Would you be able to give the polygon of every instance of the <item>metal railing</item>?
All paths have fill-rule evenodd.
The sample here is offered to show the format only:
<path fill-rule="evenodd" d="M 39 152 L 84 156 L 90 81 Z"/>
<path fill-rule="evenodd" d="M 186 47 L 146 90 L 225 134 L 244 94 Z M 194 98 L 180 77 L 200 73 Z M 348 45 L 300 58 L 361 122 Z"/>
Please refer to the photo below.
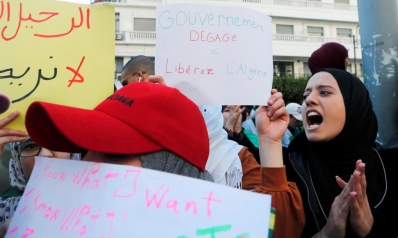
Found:
<path fill-rule="evenodd" d="M 318 2 L 308 1 L 288 0 L 261 0 L 270 4 L 272 4 L 273 3 L 277 5 L 281 5 L 299 7 L 317 8 L 324 9 L 344 10 L 349 11 L 357 11 L 357 6 L 346 4 L 338 4 L 330 3 Z"/>
<path fill-rule="evenodd" d="M 151 32 L 153 31 L 148 32 L 144 31 L 133 31 L 135 32 L 130 32 L 130 38 L 133 39 L 154 39 L 152 40 L 156 39 L 156 32 Z"/>
<path fill-rule="evenodd" d="M 260 4 L 270 4 L 286 6 L 299 7 L 308 8 L 312 8 L 336 10 L 353 11 L 357 11 L 357 6 L 348 4 L 343 4 L 327 3 L 321 2 L 293 0 L 188 0 L 186 1 L 205 2 L 226 2 L 237 3 Z M 132 1 L 140 1 L 138 0 L 129 0 Z"/>
<path fill-rule="evenodd" d="M 293 42 L 312 43 L 319 43 L 336 42 L 345 45 L 349 45 L 353 44 L 353 39 L 348 37 L 330 37 L 314 36 L 294 35 L 276 34 L 272 34 L 272 40 L 275 41 Z M 116 32 L 115 36 L 117 41 L 123 41 L 129 39 L 155 40 L 156 40 L 156 32 L 152 31 L 135 31 L 131 32 Z M 360 41 L 358 40 L 357 44 Z M 361 46 L 356 46 L 359 47 Z"/>
<path fill-rule="evenodd" d="M 305 8 L 312 8 L 334 10 L 353 11 L 357 11 L 357 6 L 348 4 L 342 4 L 319 2 L 310 1 L 294 0 L 186 0 L 184 1 L 199 2 L 223 2 L 238 3 L 242 3 L 262 5 L 271 5 L 269 4 L 275 5 L 296 7 Z M 151 4 L 155 3 L 162 4 L 165 0 L 92 0 L 92 3 L 106 2 L 123 3 L 140 4 L 151 3 Z M 168 2 L 173 2 L 172 0 Z"/>
<path fill-rule="evenodd" d="M 293 35 L 275 34 L 272 37 L 273 41 L 277 41 L 298 42 L 308 42 L 319 43 L 336 42 L 344 45 L 347 44 L 353 44 L 353 40 L 352 38 L 344 37 L 332 37 L 312 36 Z"/>

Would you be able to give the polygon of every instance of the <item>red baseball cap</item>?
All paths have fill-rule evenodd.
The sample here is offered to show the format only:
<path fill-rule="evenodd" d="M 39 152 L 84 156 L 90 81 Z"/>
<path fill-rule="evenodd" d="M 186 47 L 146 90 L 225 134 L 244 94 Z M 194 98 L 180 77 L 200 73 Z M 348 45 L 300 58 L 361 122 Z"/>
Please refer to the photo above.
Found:
<path fill-rule="evenodd" d="M 29 135 L 39 145 L 52 150 L 76 153 L 86 150 L 102 153 L 113 154 L 142 154 L 164 150 L 168 150 L 178 155 L 204 171 L 209 154 L 209 139 L 204 119 L 197 105 L 185 96 L 178 89 L 152 83 L 142 82 L 127 85 L 114 93 L 92 110 L 78 108 L 43 102 L 35 102 L 30 105 L 27 111 L 25 124 Z"/>

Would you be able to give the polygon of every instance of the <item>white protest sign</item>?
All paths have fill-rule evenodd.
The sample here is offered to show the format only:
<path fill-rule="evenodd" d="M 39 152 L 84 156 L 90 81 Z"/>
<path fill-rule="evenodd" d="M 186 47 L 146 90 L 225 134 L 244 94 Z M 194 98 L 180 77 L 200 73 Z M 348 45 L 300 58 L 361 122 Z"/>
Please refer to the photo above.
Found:
<path fill-rule="evenodd" d="M 36 164 L 30 179 L 7 232 L 7 237 L 55 237 L 59 238 L 66 237 L 122 238 L 128 237 L 141 238 L 193 238 L 200 237 L 205 238 L 268 237 L 271 202 L 271 196 L 236 189 L 201 180 L 135 167 L 36 157 Z"/>
<path fill-rule="evenodd" d="M 252 9 L 241 7 L 215 6 L 192 4 L 172 4 L 157 6 L 155 74 L 162 75 L 168 85 L 177 88 L 197 104 L 250 105 L 265 104 L 269 97 L 273 79 L 272 40 L 271 18 Z"/>

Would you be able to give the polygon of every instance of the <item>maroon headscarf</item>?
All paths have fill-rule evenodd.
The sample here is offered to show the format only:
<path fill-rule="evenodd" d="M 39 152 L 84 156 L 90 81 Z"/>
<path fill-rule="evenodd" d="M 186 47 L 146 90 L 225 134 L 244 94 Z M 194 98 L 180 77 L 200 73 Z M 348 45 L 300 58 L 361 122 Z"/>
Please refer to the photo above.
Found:
<path fill-rule="evenodd" d="M 333 68 L 338 69 L 345 70 L 345 60 L 348 56 L 348 50 L 342 45 L 338 43 L 334 42 L 330 42 L 323 45 L 318 49 L 312 53 L 311 57 L 309 58 L 308 65 L 312 74 L 314 74 L 322 69 L 327 68 Z"/>

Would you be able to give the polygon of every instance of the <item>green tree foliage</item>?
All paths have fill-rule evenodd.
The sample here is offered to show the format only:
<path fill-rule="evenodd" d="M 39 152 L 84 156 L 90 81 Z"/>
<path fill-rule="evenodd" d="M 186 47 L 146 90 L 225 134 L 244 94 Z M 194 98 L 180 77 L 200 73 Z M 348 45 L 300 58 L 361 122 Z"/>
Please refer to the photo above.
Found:
<path fill-rule="evenodd" d="M 303 100 L 303 93 L 305 89 L 306 85 L 308 81 L 308 78 L 302 78 L 284 77 L 280 77 L 274 76 L 273 83 L 273 88 L 277 89 L 280 92 L 282 92 L 284 101 L 286 105 L 291 102 L 295 102 L 299 104 L 301 104 Z"/>

